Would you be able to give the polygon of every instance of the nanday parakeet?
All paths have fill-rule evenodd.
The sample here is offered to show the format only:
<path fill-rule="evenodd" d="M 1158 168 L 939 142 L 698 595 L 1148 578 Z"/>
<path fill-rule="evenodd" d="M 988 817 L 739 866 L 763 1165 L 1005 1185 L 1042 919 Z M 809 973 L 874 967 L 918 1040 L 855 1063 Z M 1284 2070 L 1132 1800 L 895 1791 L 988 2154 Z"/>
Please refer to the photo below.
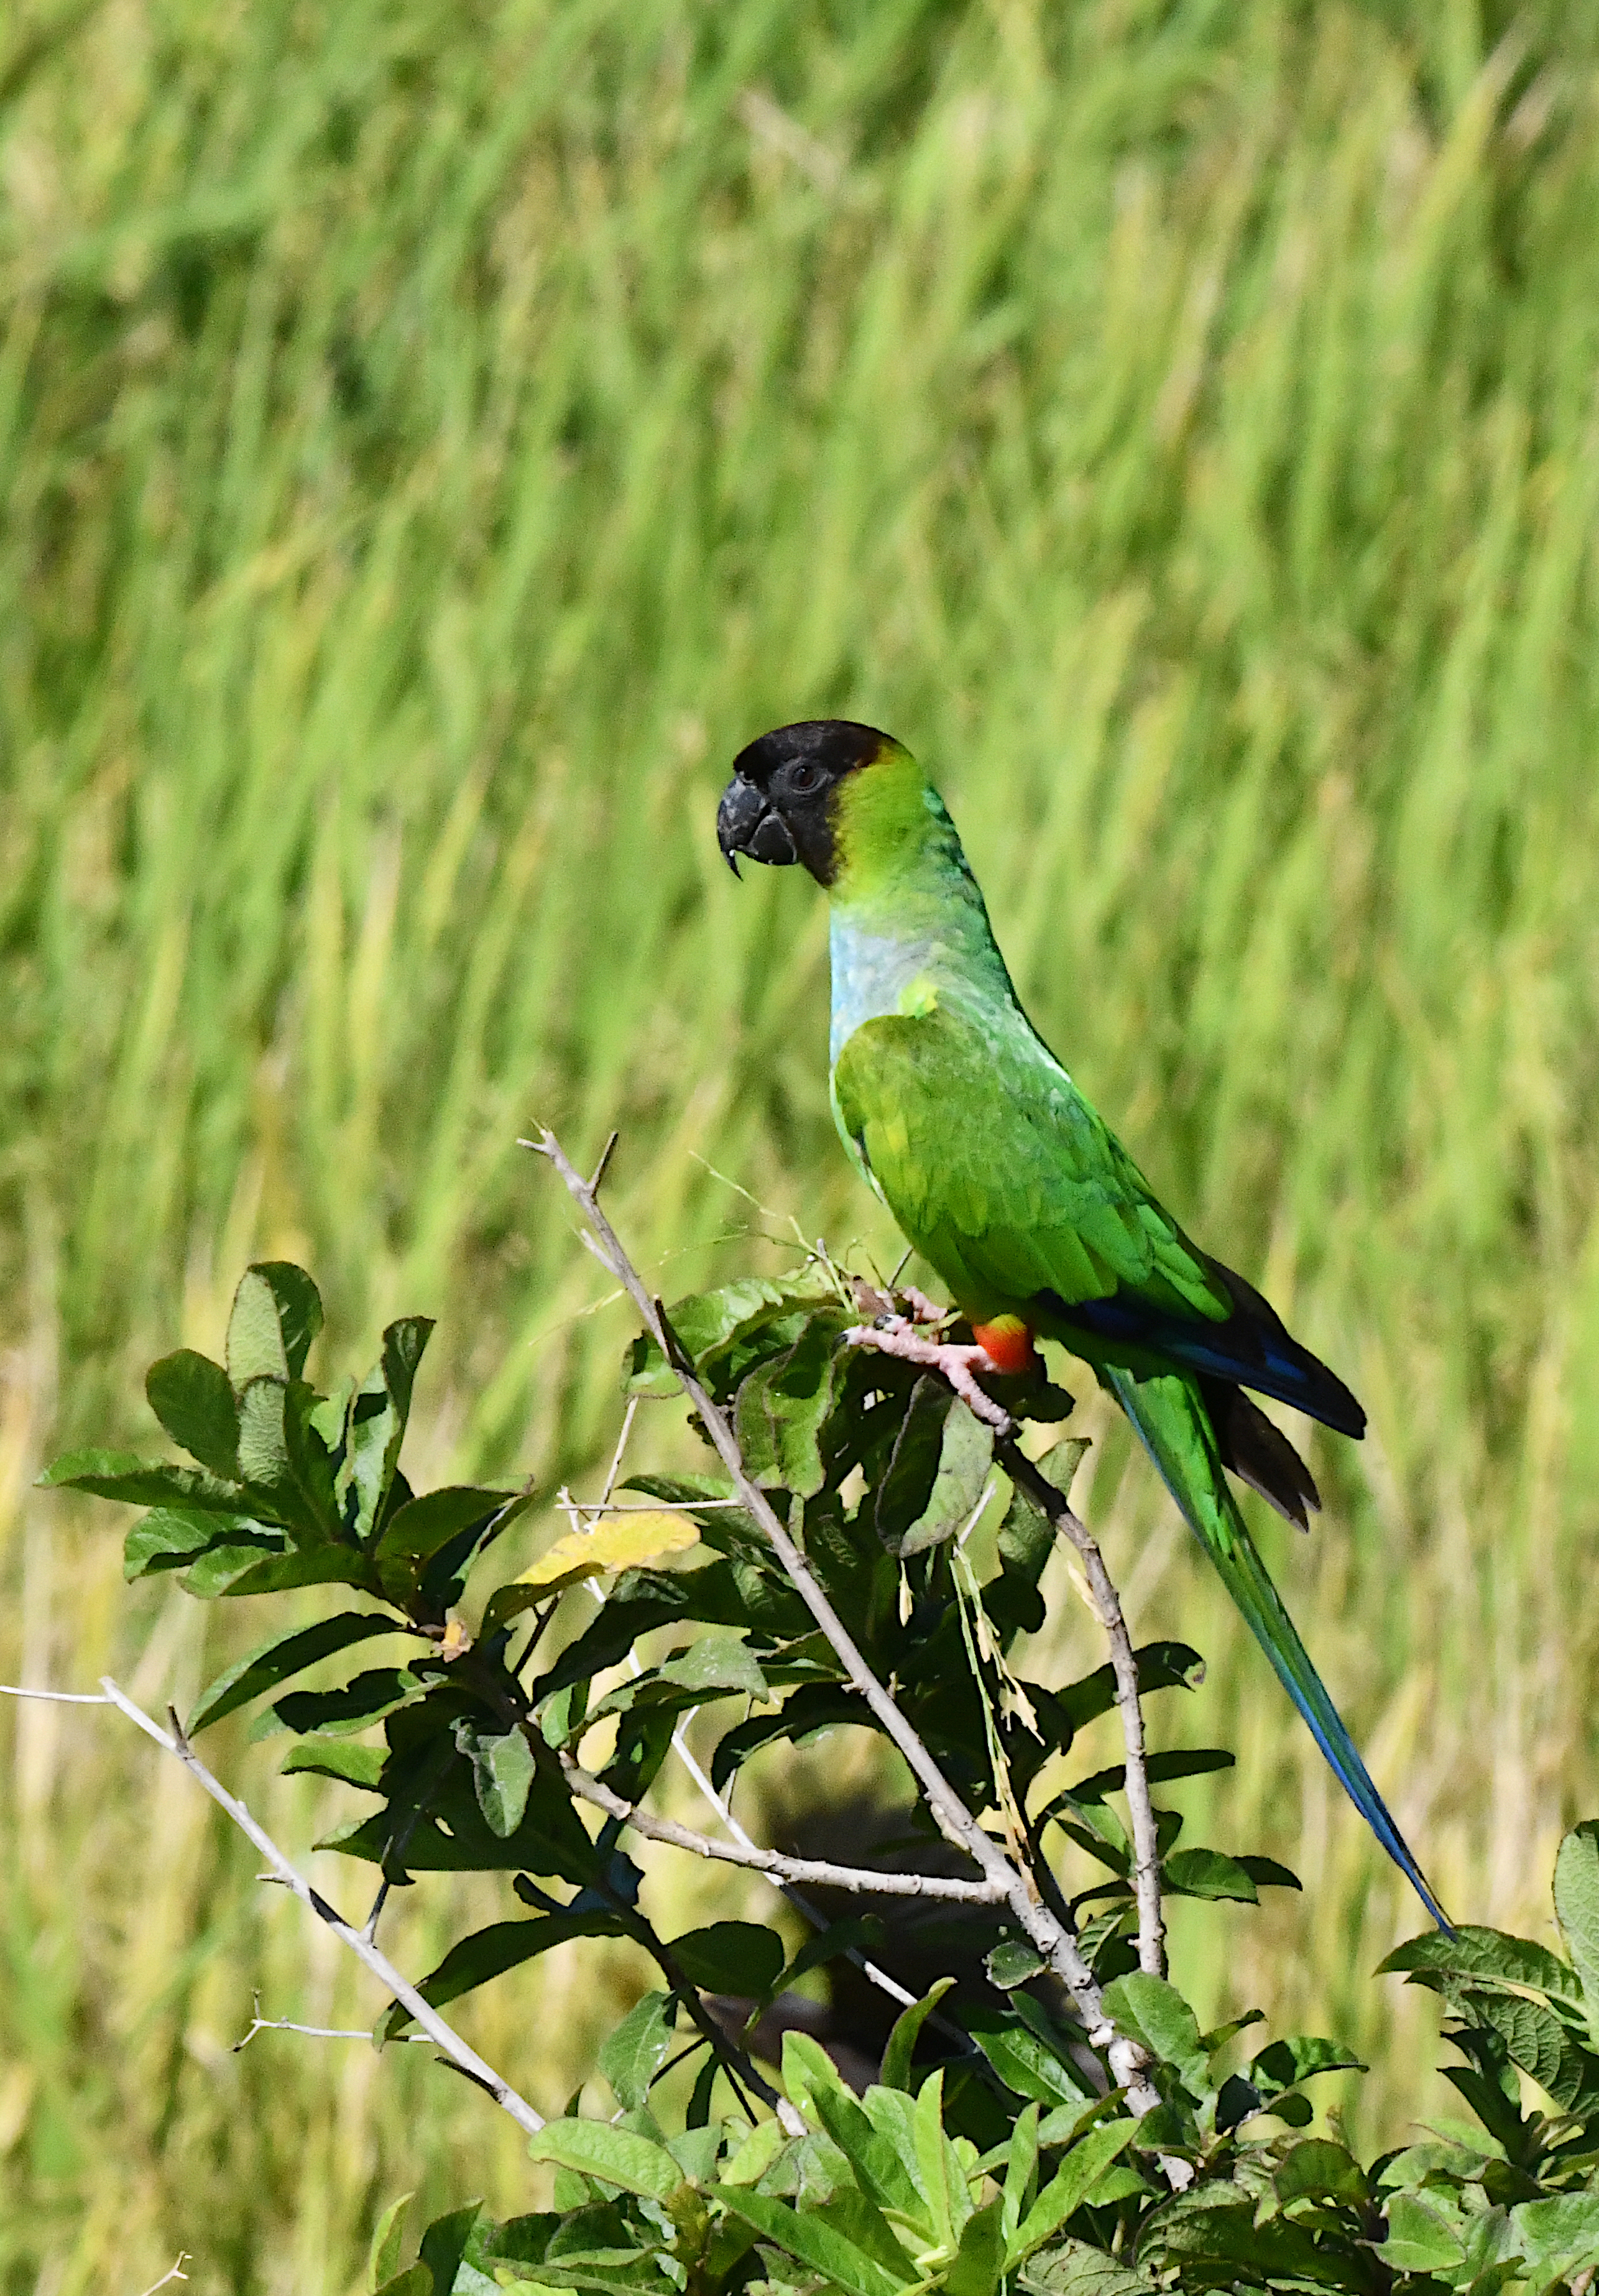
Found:
<path fill-rule="evenodd" d="M 1026 1370 L 1036 1335 L 1061 1341 L 1114 1395 L 1349 1795 L 1439 1922 L 1448 1926 L 1305 1650 L 1241 1515 L 1226 1475 L 1230 1469 L 1301 1529 L 1319 1499 L 1308 1469 L 1243 1390 L 1271 1396 L 1352 1438 L 1363 1435 L 1365 1414 L 1344 1383 L 1295 1341 L 1257 1292 L 1191 1242 L 1023 1013 L 950 816 L 917 762 L 890 736 L 850 721 L 817 720 L 775 729 L 742 750 L 718 810 L 718 837 L 725 857 L 804 865 L 831 897 L 831 1100 L 850 1159 L 948 1289 L 999 1372 Z"/>

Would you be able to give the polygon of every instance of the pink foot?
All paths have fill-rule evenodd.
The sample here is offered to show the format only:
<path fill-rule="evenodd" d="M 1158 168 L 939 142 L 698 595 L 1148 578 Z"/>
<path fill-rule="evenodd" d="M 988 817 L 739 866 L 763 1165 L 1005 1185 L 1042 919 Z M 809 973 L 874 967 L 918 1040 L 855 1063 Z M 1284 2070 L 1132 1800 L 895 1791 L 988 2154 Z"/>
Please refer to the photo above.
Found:
<path fill-rule="evenodd" d="M 1005 1437 L 1015 1431 L 1010 1414 L 979 1386 L 974 1374 L 998 1370 L 982 1346 L 937 1342 L 920 1337 L 905 1316 L 894 1316 L 876 1324 L 854 1326 L 842 1335 L 846 1343 L 869 1349 L 940 1373 L 973 1414 Z"/>

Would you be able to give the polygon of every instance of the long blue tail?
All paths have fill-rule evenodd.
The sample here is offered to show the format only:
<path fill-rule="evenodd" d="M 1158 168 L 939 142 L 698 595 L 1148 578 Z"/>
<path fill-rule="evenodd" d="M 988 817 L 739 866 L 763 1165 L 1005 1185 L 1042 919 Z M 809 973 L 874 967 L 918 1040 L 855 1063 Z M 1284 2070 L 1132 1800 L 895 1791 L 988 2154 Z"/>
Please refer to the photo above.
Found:
<path fill-rule="evenodd" d="M 1337 1777 L 1387 1853 L 1411 1882 L 1441 1930 L 1451 1926 L 1404 1841 L 1318 1675 L 1259 1554 L 1227 1483 L 1197 1382 L 1178 1373 L 1137 1381 L 1126 1370 L 1104 1365 L 1098 1374 L 1120 1403 L 1175 1501 L 1199 1538 Z"/>

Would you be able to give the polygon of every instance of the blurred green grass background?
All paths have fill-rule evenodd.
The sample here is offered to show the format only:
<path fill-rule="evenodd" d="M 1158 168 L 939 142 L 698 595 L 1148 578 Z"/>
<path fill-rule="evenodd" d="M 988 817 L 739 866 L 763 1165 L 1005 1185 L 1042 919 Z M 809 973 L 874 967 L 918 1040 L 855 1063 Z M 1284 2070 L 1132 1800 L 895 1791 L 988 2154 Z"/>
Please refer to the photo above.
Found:
<path fill-rule="evenodd" d="M 217 1347 L 231 1283 L 252 1253 L 301 1258 L 324 1282 L 340 1365 L 401 1308 L 440 1316 L 417 1467 L 580 1476 L 613 1438 L 623 1319 L 516 1133 L 541 1117 L 583 1151 L 621 1127 L 611 1212 L 668 1294 L 774 1258 L 708 1161 L 810 1234 L 889 1242 L 842 1168 L 825 1106 L 824 914 L 808 885 L 720 867 L 711 816 L 732 751 L 769 723 L 833 710 L 891 726 L 942 779 L 1034 1015 L 1192 1230 L 1259 1282 L 1373 1410 L 1365 1447 L 1314 1447 L 1330 1504 L 1308 1543 L 1267 1534 L 1292 1605 L 1432 1879 L 1461 1915 L 1544 1930 L 1558 1830 L 1599 1807 L 1595 1759 L 1599 1095 L 1599 19 L 1582 6 L 1267 0 L 12 0 L 0 36 L 0 1678 L 85 1687 L 108 1665 L 147 1703 L 178 1701 L 270 1623 L 122 1585 L 111 1516 L 29 1488 L 42 1459 L 90 1433 L 150 1441 L 138 1378 L 171 1345 Z M 250 2012 L 360 2026 L 377 2005 L 180 1775 L 95 1712 L 7 1705 L 0 1820 L 0 2289 L 140 2289 L 188 2249 L 195 2290 L 343 2292 L 377 2210 L 398 2190 L 528 2204 L 515 2132 L 422 2052 L 240 2035 Z M 1349 2107 L 1368 2140 L 1438 2108 L 1429 2004 L 1366 1973 L 1416 1919 L 1141 1469 L 1113 1436 L 1096 1448 L 1089 1501 L 1142 1631 L 1179 1630 L 1212 1660 L 1207 1688 L 1158 1727 L 1239 1746 L 1238 1771 L 1185 1791 L 1191 1835 L 1286 1857 L 1308 1890 L 1256 1913 L 1178 1914 L 1178 1974 L 1217 2012 L 1253 2002 L 1373 2055 Z M 543 2107 L 557 2110 L 636 1972 L 577 1951 L 465 2006 L 463 2026 Z M 237 1733 L 217 1757 L 297 1853 L 338 1790 L 281 1781 Z M 398 1914 L 390 1949 L 421 1969 L 469 1901 L 441 1885 Z M 1095 1656 L 1063 1578 L 1050 1666 Z M 679 1914 L 710 1902 L 701 1875 L 652 1882 Z"/>

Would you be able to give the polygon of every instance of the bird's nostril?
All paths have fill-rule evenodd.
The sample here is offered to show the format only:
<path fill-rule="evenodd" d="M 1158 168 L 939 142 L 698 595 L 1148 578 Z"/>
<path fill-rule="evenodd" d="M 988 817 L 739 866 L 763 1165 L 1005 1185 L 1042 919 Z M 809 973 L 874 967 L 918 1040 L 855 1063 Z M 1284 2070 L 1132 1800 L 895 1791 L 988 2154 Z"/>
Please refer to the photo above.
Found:
<path fill-rule="evenodd" d="M 772 811 L 767 811 L 748 840 L 745 848 L 752 858 L 771 865 L 781 865 L 796 863 L 798 855 L 791 833 L 781 816 Z"/>

